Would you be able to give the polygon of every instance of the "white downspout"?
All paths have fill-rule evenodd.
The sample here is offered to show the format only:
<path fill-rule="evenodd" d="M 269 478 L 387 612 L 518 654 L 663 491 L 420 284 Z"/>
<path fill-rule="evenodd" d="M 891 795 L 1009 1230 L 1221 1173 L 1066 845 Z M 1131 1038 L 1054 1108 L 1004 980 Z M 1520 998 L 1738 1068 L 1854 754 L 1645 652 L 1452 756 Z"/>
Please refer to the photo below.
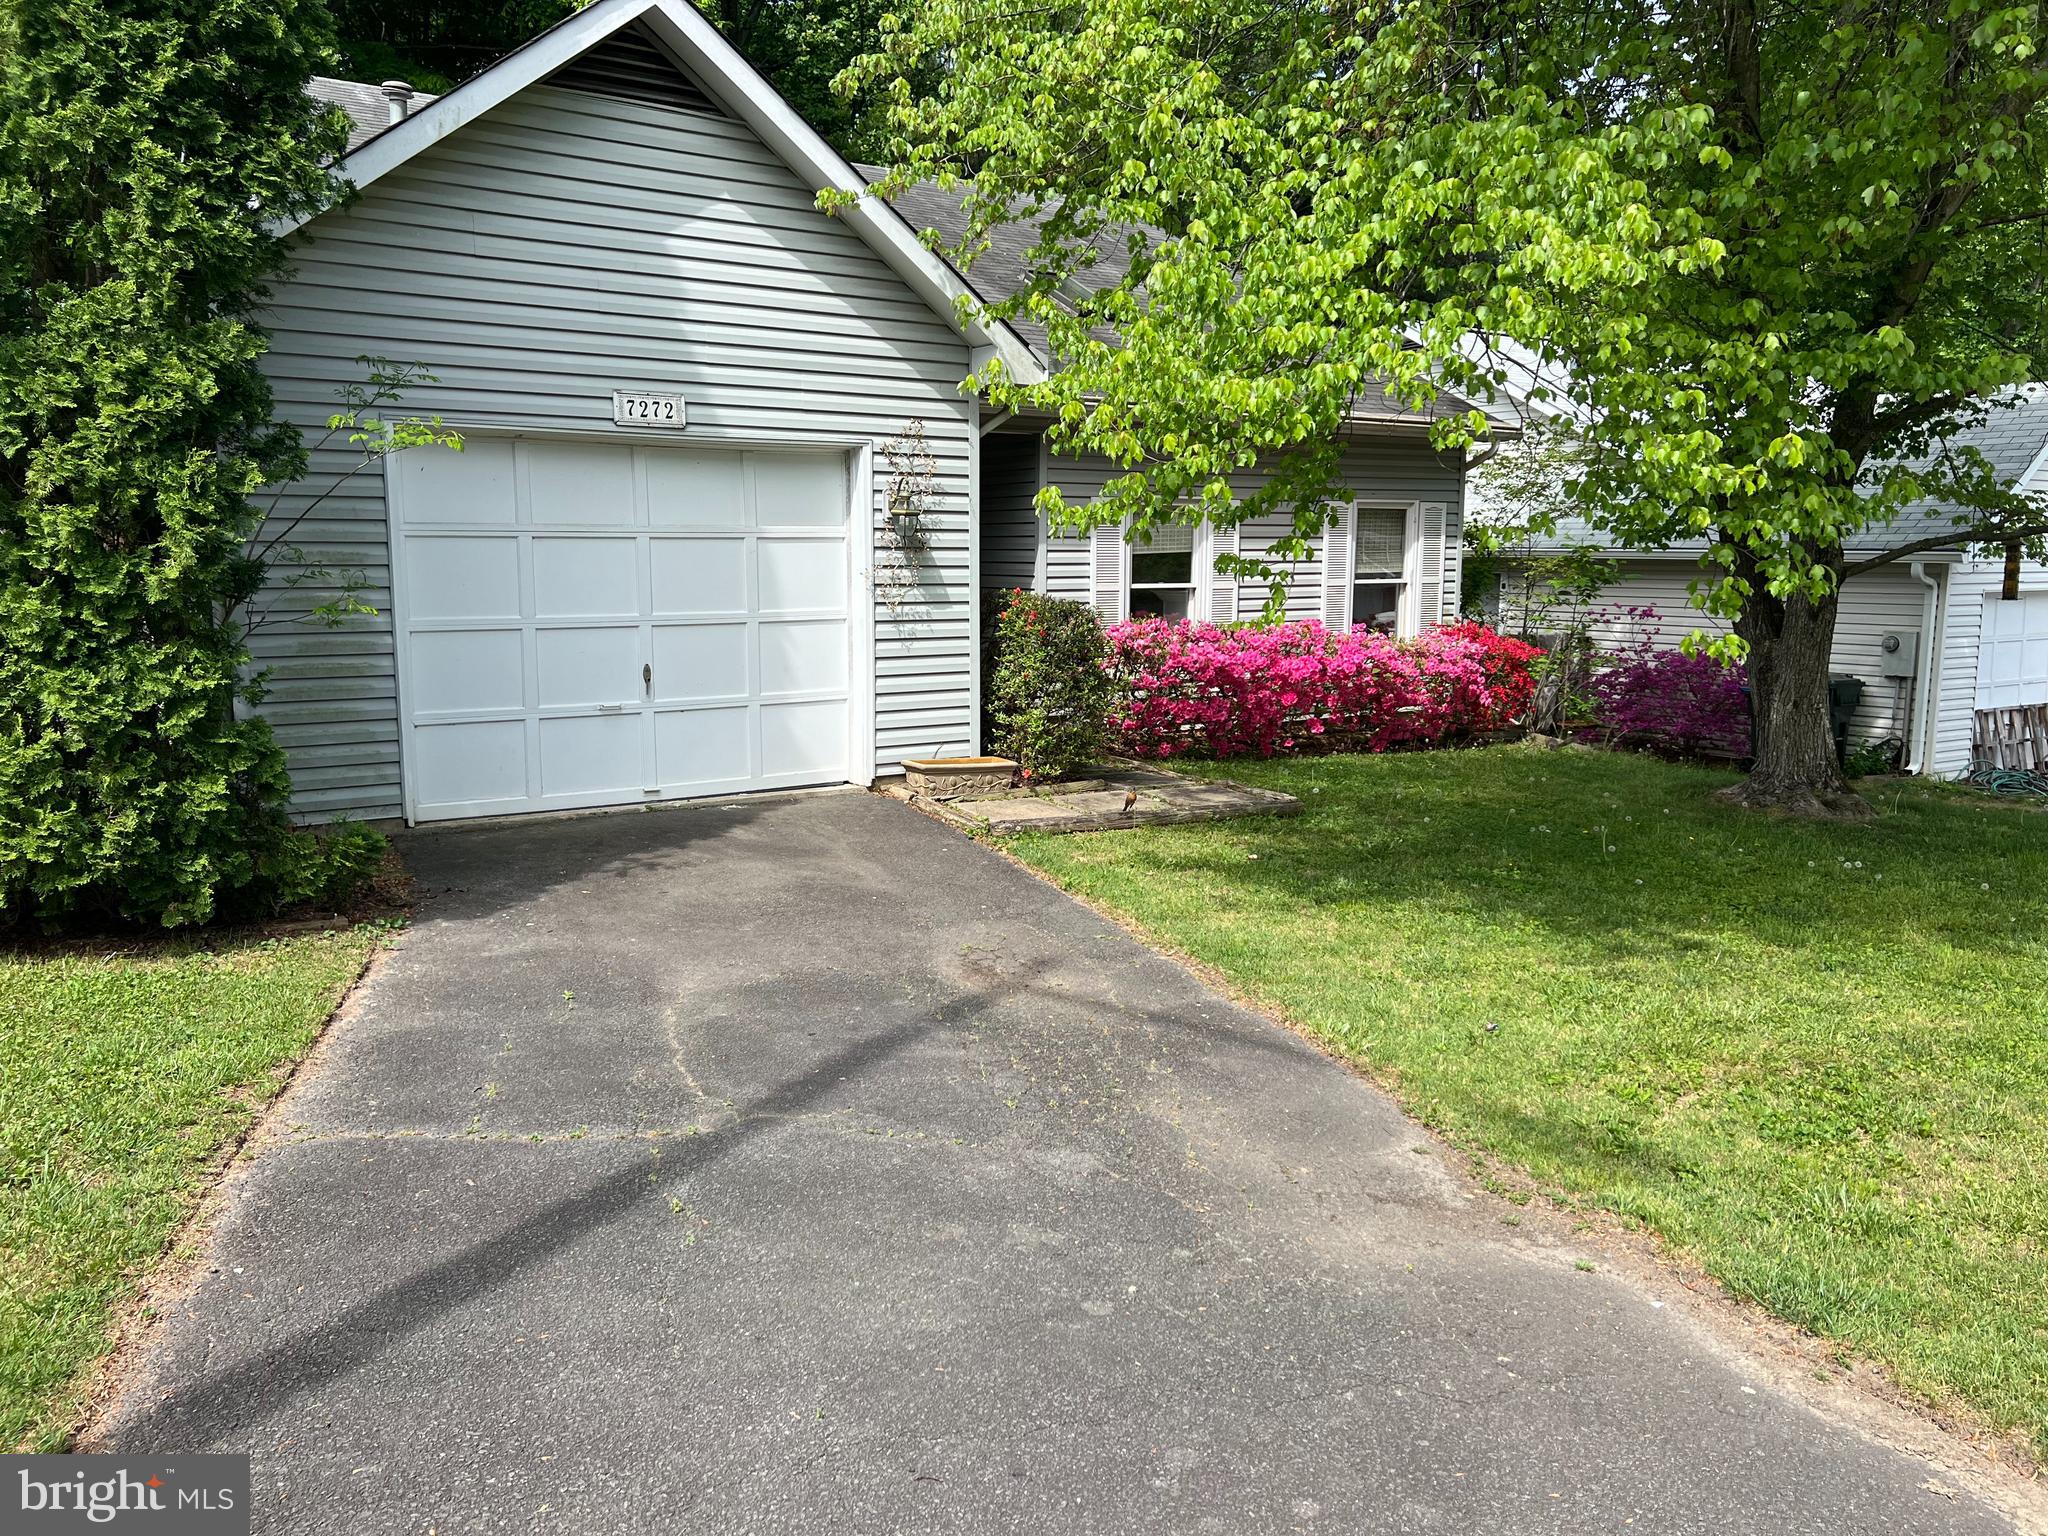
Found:
<path fill-rule="evenodd" d="M 1910 774 L 1924 773 L 1928 765 L 1931 712 L 1940 582 L 1928 573 L 1925 560 L 1913 560 L 1909 566 L 1910 574 L 1926 588 L 1909 732 L 1911 746 L 1905 771 Z"/>

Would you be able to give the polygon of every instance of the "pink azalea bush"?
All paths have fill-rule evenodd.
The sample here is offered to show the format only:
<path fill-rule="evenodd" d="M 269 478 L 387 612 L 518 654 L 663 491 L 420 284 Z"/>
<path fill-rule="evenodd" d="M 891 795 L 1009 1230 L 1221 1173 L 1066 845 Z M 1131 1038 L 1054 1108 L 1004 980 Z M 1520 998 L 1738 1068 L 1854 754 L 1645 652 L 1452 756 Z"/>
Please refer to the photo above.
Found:
<path fill-rule="evenodd" d="M 1367 630 L 1335 635 L 1315 621 L 1251 628 L 1224 628 L 1152 618 L 1111 626 L 1106 667 L 1117 687 L 1109 718 L 1111 745 L 1138 756 L 1167 757 L 1197 752 L 1222 757 L 1314 750 L 1382 751 L 1397 745 L 1426 744 L 1504 725 L 1526 704 L 1529 693 L 1527 663 L 1539 652 L 1476 625 L 1451 626 L 1406 643 Z"/>

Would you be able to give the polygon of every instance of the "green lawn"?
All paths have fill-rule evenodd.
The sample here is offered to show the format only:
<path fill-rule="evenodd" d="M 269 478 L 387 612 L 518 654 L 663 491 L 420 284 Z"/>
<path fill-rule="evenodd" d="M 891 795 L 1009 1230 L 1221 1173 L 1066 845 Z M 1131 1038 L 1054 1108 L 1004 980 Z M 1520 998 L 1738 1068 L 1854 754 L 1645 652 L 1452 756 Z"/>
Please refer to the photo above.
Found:
<path fill-rule="evenodd" d="M 1727 775 L 1628 756 L 1503 750 L 1227 764 L 1196 769 L 1298 794 L 1308 808 L 1300 818 L 1016 840 L 1009 846 L 1033 866 L 1211 966 L 1382 1077 L 1426 1123 L 1529 1171 L 1543 1189 L 1638 1219 L 1746 1297 L 1891 1366 L 1904 1386 L 2048 1450 L 2048 815 L 1895 783 L 1876 793 L 1884 815 L 1875 827 L 1775 823 L 1711 800 Z"/>
<path fill-rule="evenodd" d="M 92 1365 L 105 1353 L 118 1315 L 190 1211 L 224 1144 L 249 1126 L 362 966 L 380 930 L 367 926 L 341 934 L 204 947 L 189 942 L 109 954 L 106 948 L 0 954 L 0 1339 L 0 1448 L 55 1449 L 75 1419 Z"/>

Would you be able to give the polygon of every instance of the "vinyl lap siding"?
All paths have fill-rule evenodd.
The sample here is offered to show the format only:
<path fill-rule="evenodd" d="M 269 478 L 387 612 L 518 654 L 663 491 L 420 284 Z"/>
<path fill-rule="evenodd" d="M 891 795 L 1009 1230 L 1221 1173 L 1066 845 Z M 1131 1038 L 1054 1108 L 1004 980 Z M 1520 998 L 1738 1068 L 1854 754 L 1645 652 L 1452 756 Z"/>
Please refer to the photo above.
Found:
<path fill-rule="evenodd" d="M 1434 610 L 1421 615 L 1424 626 L 1455 621 L 1459 614 L 1462 561 L 1462 526 L 1465 496 L 1465 477 L 1462 455 L 1437 451 L 1423 441 L 1390 435 L 1353 441 L 1344 451 L 1342 473 L 1345 486 L 1362 502 L 1442 504 L 1445 510 L 1440 530 L 1425 520 L 1422 567 L 1440 574 Z"/>
<path fill-rule="evenodd" d="M 1880 676 L 1881 638 L 1888 630 L 1917 630 L 1922 627 L 1924 588 L 1903 569 L 1881 569 L 1845 583 L 1830 669 L 1862 678 L 1864 695 L 1850 728 L 1856 740 L 1905 739 L 1910 727 L 1912 683 Z M 1605 589 L 1590 628 L 1597 644 L 1612 650 L 1647 639 L 1659 647 L 1677 648 L 1690 633 L 1725 634 L 1728 624 L 1691 606 L 1688 588 L 1699 572 L 1693 561 L 1681 560 L 1622 561 L 1620 579 Z M 1511 564 L 1503 577 L 1502 611 L 1506 622 L 1520 623 L 1521 600 Z M 1651 609 L 1651 615 L 1629 614 L 1629 609 Z"/>
<path fill-rule="evenodd" d="M 1439 453 L 1424 442 L 1390 435 L 1353 441 L 1345 448 L 1339 473 L 1346 489 L 1363 501 L 1405 504 L 1412 502 L 1442 503 L 1446 509 L 1442 530 L 1430 529 L 1423 555 L 1425 567 L 1442 573 L 1437 610 L 1424 616 L 1426 623 L 1444 622 L 1457 617 L 1464 473 L 1456 456 Z M 1087 539 L 1056 535 L 1048 540 L 1045 591 L 1086 601 L 1090 592 L 1091 564 Z M 1323 539 L 1313 540 L 1309 558 L 1285 565 L 1286 617 L 1292 621 L 1323 617 Z M 1083 505 L 1097 497 L 1103 485 L 1122 471 L 1105 459 L 1083 456 L 1050 459 L 1047 475 L 1071 505 Z M 1247 555 L 1263 555 L 1275 540 L 1292 532 L 1292 518 L 1284 514 L 1251 519 L 1237 528 L 1238 550 Z M 1269 591 L 1262 583 L 1237 583 L 1236 614 L 1241 621 L 1261 619 Z M 1232 478 L 1238 496 L 1250 495 L 1267 477 L 1255 470 Z"/>
<path fill-rule="evenodd" d="M 684 392 L 689 410 L 682 443 L 719 433 L 771 441 L 884 440 L 921 418 L 939 473 L 921 601 L 875 612 L 876 769 L 889 770 L 907 756 L 973 748 L 974 586 L 970 540 L 975 408 L 957 389 L 969 366 L 965 338 L 923 304 L 855 234 L 814 209 L 814 192 L 736 121 L 538 85 L 380 179 L 352 206 L 315 221 L 271 307 L 269 372 L 282 415 L 316 438 L 362 353 L 421 363 L 439 377 L 396 408 L 465 426 L 611 431 L 610 390 L 622 386 Z M 292 758 L 299 814 L 379 817 L 399 814 L 398 703 L 391 639 L 387 523 L 380 476 L 374 469 L 350 479 L 293 538 L 312 563 L 361 572 L 379 616 L 323 632 L 302 617 L 330 589 L 306 585 L 281 598 L 282 618 L 252 645 L 274 678 L 264 709 Z M 318 450 L 308 479 L 279 508 L 287 516 L 355 462 L 345 444 Z M 875 518 L 880 524 L 887 466 L 877 463 Z"/>
<path fill-rule="evenodd" d="M 983 440 L 981 447 L 982 485 L 981 585 L 985 588 L 1034 588 L 1038 579 L 1040 519 L 1032 503 L 1038 489 L 1039 442 L 1034 436 L 996 433 Z"/>
<path fill-rule="evenodd" d="M 1912 726 L 1914 680 L 1882 677 L 1882 638 L 1886 631 L 1920 631 L 1925 624 L 1925 587 L 1900 565 L 1852 578 L 1844 584 L 1831 663 L 1833 671 L 1850 673 L 1864 680 L 1864 695 L 1851 725 L 1851 736 L 1861 740 L 1907 739 Z M 1923 635 L 1922 644 L 1934 644 L 1934 634 Z"/>

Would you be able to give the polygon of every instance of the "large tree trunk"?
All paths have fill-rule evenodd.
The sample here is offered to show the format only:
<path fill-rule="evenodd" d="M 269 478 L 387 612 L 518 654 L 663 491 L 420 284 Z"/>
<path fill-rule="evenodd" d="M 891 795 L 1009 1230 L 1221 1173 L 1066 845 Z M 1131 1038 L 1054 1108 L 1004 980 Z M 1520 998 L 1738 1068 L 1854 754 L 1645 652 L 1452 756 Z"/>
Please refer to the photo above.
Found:
<path fill-rule="evenodd" d="M 1749 645 L 1748 667 L 1754 705 L 1753 765 L 1747 780 L 1723 793 L 1738 804 L 1801 816 L 1865 820 L 1875 813 L 1850 787 L 1838 761 L 1830 719 L 1828 693 L 1830 658 L 1839 605 L 1838 589 L 1816 603 L 1801 596 L 1783 600 L 1759 590 L 1747 598 L 1734 628 Z"/>

